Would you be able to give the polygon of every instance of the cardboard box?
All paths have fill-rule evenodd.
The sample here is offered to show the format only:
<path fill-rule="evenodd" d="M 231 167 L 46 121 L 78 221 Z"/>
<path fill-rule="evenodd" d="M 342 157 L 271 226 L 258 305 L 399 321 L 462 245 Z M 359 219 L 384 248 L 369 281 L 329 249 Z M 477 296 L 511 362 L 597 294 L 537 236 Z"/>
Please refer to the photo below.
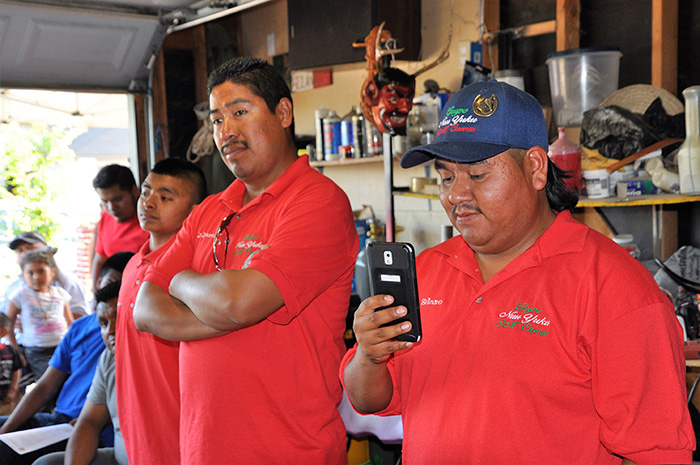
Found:
<path fill-rule="evenodd" d="M 650 178 L 635 178 L 631 179 L 619 180 L 616 185 L 617 195 L 620 198 L 624 198 L 645 195 L 651 195 L 661 193 L 660 189 L 653 184 Z"/>

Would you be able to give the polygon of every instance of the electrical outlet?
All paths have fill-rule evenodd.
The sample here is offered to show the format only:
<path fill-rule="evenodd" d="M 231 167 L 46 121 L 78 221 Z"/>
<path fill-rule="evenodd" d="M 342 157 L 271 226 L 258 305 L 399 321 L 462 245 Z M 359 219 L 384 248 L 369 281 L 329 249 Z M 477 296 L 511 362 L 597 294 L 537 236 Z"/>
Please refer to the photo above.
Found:
<path fill-rule="evenodd" d="M 459 61 L 457 64 L 458 69 L 464 69 L 464 63 L 469 60 L 470 55 L 471 41 L 461 41 L 458 43 L 459 49 Z"/>

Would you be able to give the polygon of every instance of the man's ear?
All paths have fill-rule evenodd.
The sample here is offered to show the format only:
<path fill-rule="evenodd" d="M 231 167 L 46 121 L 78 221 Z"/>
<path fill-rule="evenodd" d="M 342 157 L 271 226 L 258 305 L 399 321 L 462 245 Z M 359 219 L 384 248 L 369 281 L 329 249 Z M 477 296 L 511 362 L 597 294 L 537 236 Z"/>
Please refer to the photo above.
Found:
<path fill-rule="evenodd" d="M 542 148 L 538 146 L 534 146 L 527 151 L 524 162 L 524 167 L 526 174 L 529 174 L 532 185 L 537 190 L 543 190 L 547 185 L 548 165 L 550 162 L 547 152 Z"/>
<path fill-rule="evenodd" d="M 284 128 L 288 128 L 292 125 L 293 119 L 293 106 L 291 101 L 287 98 L 282 98 L 278 103 L 276 109 L 276 114 L 280 120 L 281 123 Z"/>

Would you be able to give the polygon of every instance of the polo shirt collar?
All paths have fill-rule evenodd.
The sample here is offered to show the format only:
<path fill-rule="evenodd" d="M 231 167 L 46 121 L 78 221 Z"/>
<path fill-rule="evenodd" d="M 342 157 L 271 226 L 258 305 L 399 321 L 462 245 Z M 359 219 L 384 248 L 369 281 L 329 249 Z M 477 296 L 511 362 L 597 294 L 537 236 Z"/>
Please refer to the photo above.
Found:
<path fill-rule="evenodd" d="M 510 275 L 523 269 L 541 265 L 544 259 L 565 253 L 578 252 L 582 250 L 589 230 L 586 226 L 577 221 L 572 217 L 571 212 L 567 210 L 559 213 L 549 227 L 535 242 L 532 246 L 506 266 L 498 275 L 506 274 Z M 448 263 L 463 272 L 477 279 L 481 279 L 481 275 L 472 249 L 458 236 L 441 244 L 439 251 L 448 256 Z"/>
<path fill-rule="evenodd" d="M 141 247 L 138 253 L 140 260 L 139 267 L 147 263 L 152 262 L 159 258 L 175 239 L 175 235 L 173 235 L 168 241 L 155 250 L 153 252 L 150 248 L 150 237 Z"/>
<path fill-rule="evenodd" d="M 246 187 L 244 183 L 236 179 L 223 191 L 219 200 L 229 208 L 236 212 L 260 203 L 264 197 L 270 196 L 274 197 L 278 197 L 297 179 L 312 168 L 310 168 L 308 155 L 302 155 L 281 175 L 266 189 L 257 197 L 253 199 L 242 208 L 242 205 Z"/>

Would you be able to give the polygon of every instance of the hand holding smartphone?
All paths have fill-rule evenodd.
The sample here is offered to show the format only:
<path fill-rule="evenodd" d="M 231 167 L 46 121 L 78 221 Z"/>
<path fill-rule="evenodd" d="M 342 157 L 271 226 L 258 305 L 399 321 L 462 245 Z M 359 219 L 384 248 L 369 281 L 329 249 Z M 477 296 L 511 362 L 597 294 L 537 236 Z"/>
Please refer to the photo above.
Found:
<path fill-rule="evenodd" d="M 390 295 L 395 299 L 391 307 L 401 305 L 407 308 L 407 315 L 382 326 L 392 326 L 408 320 L 413 325 L 410 331 L 395 338 L 396 340 L 414 342 L 419 341 L 422 336 L 415 266 L 415 253 L 412 245 L 408 243 L 393 243 L 374 242 L 366 244 L 366 252 L 368 261 L 370 289 L 371 295 L 386 294 Z M 376 310 L 381 310 L 389 307 L 381 307 Z"/>

